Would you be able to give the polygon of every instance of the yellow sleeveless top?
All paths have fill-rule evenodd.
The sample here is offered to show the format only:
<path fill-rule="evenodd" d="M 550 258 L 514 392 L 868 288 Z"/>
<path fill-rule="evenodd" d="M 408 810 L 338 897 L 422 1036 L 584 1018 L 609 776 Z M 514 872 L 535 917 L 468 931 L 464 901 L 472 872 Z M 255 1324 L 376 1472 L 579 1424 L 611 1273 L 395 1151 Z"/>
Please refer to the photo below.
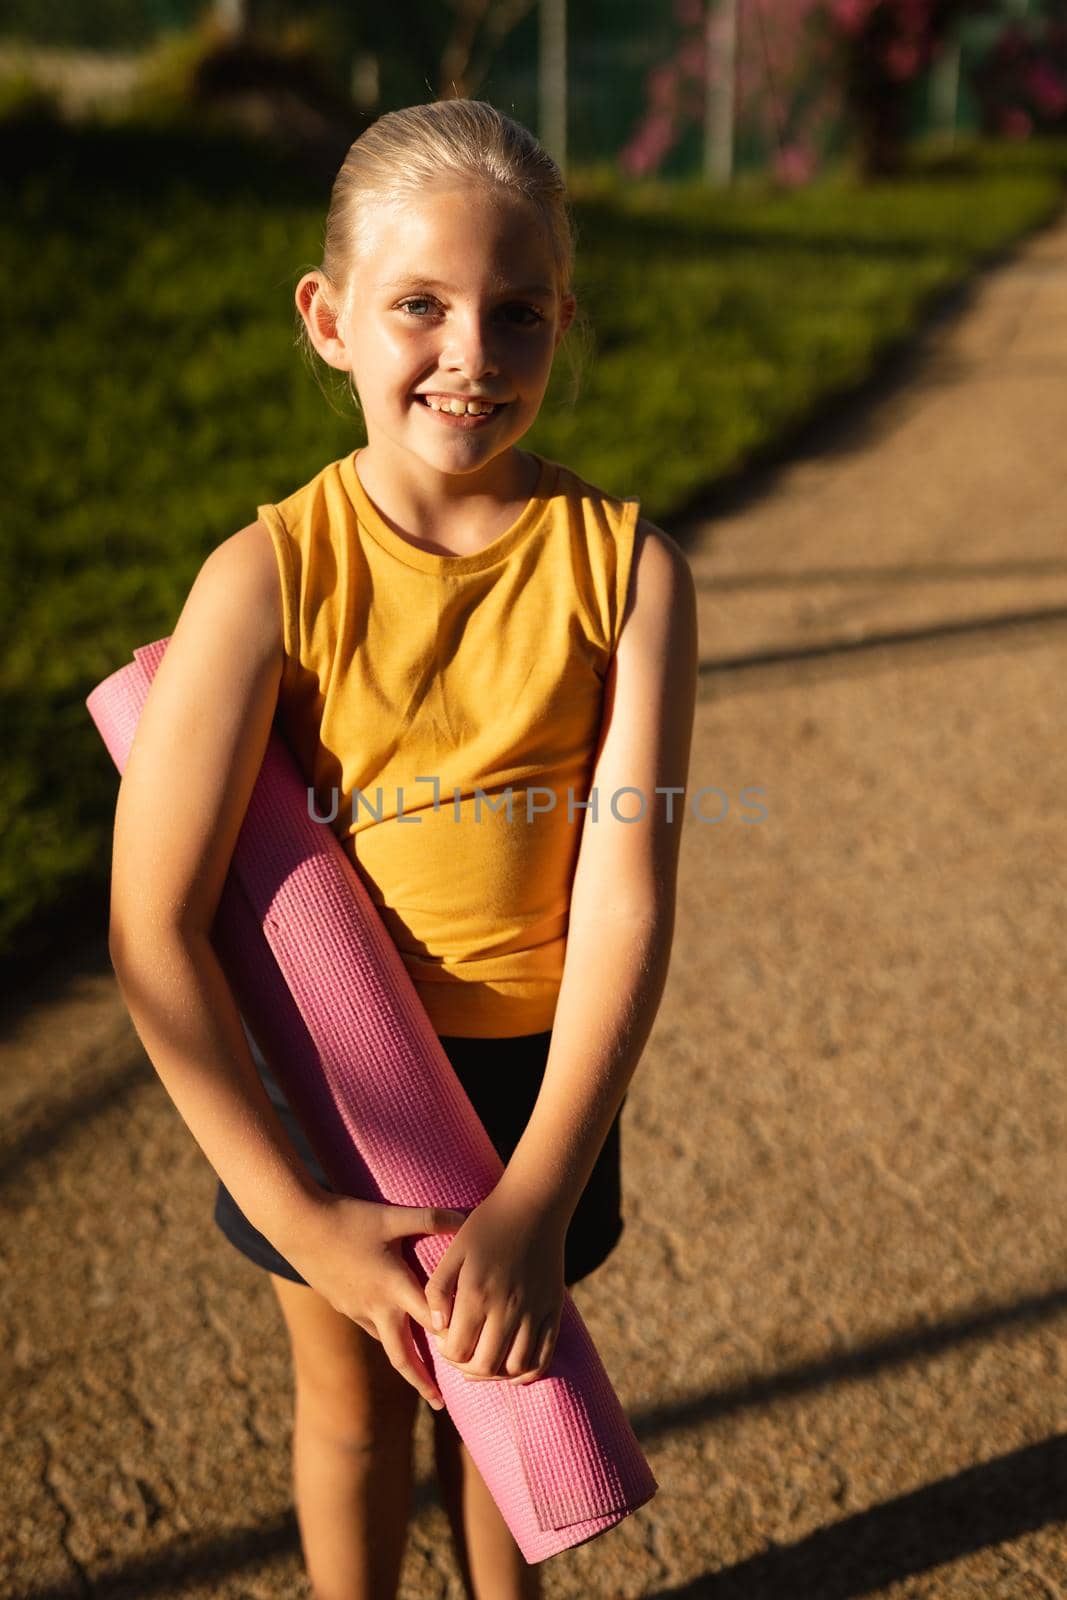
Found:
<path fill-rule="evenodd" d="M 513 525 L 476 554 L 455 556 L 424 551 L 393 530 L 365 495 L 352 454 L 333 462 L 285 500 L 256 508 L 273 539 L 282 589 L 285 658 L 277 720 L 314 794 L 315 814 L 329 823 L 359 872 L 439 1035 L 508 1037 L 551 1029 L 563 970 L 571 890 L 602 714 L 604 677 L 621 628 L 640 502 L 610 496 L 555 462 L 529 451 L 539 466 L 535 492 Z"/>

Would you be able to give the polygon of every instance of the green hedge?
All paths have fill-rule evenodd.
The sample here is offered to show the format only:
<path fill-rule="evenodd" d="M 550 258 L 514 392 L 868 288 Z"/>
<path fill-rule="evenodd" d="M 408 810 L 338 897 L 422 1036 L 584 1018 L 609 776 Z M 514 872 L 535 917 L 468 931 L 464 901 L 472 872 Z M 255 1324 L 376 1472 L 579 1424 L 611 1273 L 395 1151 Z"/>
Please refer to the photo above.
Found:
<path fill-rule="evenodd" d="M 47 120 L 0 123 L 0 162 L 9 199 L 0 219 L 7 327 L 3 428 L 8 506 L 0 531 L 0 576 L 9 605 L 0 660 L 4 736 L 0 836 L 0 951 L 34 950 L 49 908 L 96 895 L 103 918 L 117 777 L 84 707 L 85 693 L 143 642 L 169 633 L 199 564 L 216 544 L 364 437 L 342 388 L 332 409 L 294 344 L 292 288 L 318 256 L 330 181 L 301 174 L 264 147 L 161 127 L 68 129 Z M 688 184 L 623 184 L 608 172 L 579 173 L 571 184 L 579 233 L 576 289 L 596 332 L 577 405 L 571 405 L 568 362 L 559 358 L 543 411 L 526 442 L 618 494 L 640 493 L 645 514 L 662 523 L 709 484 L 754 458 L 830 396 L 858 383 L 919 319 L 932 293 L 961 279 L 983 259 L 1054 213 L 1062 202 L 1067 146 L 975 144 L 951 160 L 921 155 L 908 179 L 861 188 L 843 174 L 789 194 L 749 181 L 725 196 Z"/>

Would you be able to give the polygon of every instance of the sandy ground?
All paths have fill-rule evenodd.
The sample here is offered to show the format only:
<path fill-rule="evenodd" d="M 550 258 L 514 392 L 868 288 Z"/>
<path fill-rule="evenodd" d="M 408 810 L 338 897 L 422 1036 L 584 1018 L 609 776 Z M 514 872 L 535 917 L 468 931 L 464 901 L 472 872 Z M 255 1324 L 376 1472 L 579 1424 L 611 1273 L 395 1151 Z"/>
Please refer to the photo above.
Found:
<path fill-rule="evenodd" d="M 655 1499 L 613 1531 L 542 1566 L 546 1596 L 731 1600 L 1054 1600 L 1067 1594 L 1067 1240 L 1063 1094 L 1067 590 L 1067 219 L 1031 240 L 938 319 L 894 376 L 729 505 L 681 530 L 699 584 L 703 659 L 692 780 L 708 822 L 686 814 L 674 963 L 660 1015 L 631 1090 L 623 1125 L 626 1234 L 611 1260 L 574 1294 L 661 1485 Z M 4 1305 L 0 1568 L 4 1596 L 257 1600 L 307 1596 L 291 1502 L 289 1345 L 267 1278 L 228 1246 L 209 1221 L 215 1179 L 143 1055 L 118 995 L 102 943 L 62 957 L 3 1019 L 1 1267 Z M 402 1600 L 460 1600 L 461 1587 L 432 1473 L 429 1412 L 418 1418 L 415 1505 Z"/>

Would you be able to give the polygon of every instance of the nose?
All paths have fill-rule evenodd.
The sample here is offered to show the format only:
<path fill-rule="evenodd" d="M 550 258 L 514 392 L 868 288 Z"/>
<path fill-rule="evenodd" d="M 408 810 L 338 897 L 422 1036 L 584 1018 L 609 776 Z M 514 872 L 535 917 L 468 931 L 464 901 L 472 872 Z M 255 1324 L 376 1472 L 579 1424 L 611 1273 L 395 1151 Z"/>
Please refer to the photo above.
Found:
<path fill-rule="evenodd" d="M 449 337 L 442 355 L 442 364 L 450 370 L 463 371 L 469 378 L 478 379 L 499 371 L 490 321 L 476 310 L 470 310 L 451 321 Z"/>

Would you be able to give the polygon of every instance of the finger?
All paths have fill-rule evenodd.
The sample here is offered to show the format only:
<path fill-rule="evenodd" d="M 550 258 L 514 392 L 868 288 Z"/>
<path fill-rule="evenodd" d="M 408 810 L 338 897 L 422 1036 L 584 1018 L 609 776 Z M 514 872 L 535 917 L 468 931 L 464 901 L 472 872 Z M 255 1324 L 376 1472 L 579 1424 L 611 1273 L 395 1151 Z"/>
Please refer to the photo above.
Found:
<path fill-rule="evenodd" d="M 434 1333 L 430 1309 L 426 1302 L 422 1288 L 414 1274 L 405 1270 L 402 1279 L 395 1289 L 390 1284 L 390 1289 L 397 1304 L 402 1307 L 412 1321 L 418 1324 L 429 1335 Z"/>
<path fill-rule="evenodd" d="M 551 1314 L 546 1324 L 538 1354 L 537 1363 L 537 1369 L 542 1374 L 550 1367 L 554 1354 L 562 1312 L 561 1308 Z"/>
<path fill-rule="evenodd" d="M 466 1213 L 453 1208 L 391 1206 L 384 1213 L 388 1238 L 419 1234 L 440 1234 L 458 1231 L 466 1220 Z"/>
<path fill-rule="evenodd" d="M 486 1309 L 472 1302 L 469 1295 L 464 1299 L 457 1295 L 450 1322 L 446 1330 L 435 1335 L 439 1354 L 455 1366 L 469 1361 L 479 1343 L 486 1316 Z"/>
<path fill-rule="evenodd" d="M 504 1366 L 503 1375 L 509 1377 L 517 1377 L 532 1370 L 535 1365 L 535 1337 L 537 1329 L 533 1319 L 530 1315 L 525 1315 L 522 1319 L 514 1335 L 509 1353 Z"/>
<path fill-rule="evenodd" d="M 429 1321 L 426 1325 L 439 1333 L 448 1328 L 452 1319 L 457 1283 L 464 1257 L 460 1246 L 453 1252 L 450 1246 L 423 1287 L 423 1297 Z"/>
<path fill-rule="evenodd" d="M 554 1352 L 557 1324 L 557 1315 L 551 1314 L 540 1324 L 540 1329 L 530 1370 L 516 1377 L 507 1380 L 514 1383 L 527 1383 L 535 1381 L 544 1376 L 551 1363 Z"/>
<path fill-rule="evenodd" d="M 486 1318 L 474 1348 L 467 1360 L 458 1364 L 463 1375 L 472 1379 L 488 1380 L 497 1378 L 507 1352 L 509 1340 L 504 1337 L 502 1319 L 496 1315 L 491 1315 Z"/>
<path fill-rule="evenodd" d="M 414 1344 L 406 1319 L 393 1320 L 383 1318 L 381 1324 L 383 1346 L 394 1368 L 437 1410 L 443 1402 L 433 1374 L 427 1370 Z"/>
<path fill-rule="evenodd" d="M 442 1409 L 444 1404 L 443 1397 L 433 1367 L 432 1358 L 424 1358 L 418 1343 L 415 1338 L 413 1328 L 409 1319 L 405 1317 L 400 1324 L 402 1338 L 417 1371 L 424 1375 L 423 1380 L 425 1386 L 421 1391 L 435 1409 Z"/>

